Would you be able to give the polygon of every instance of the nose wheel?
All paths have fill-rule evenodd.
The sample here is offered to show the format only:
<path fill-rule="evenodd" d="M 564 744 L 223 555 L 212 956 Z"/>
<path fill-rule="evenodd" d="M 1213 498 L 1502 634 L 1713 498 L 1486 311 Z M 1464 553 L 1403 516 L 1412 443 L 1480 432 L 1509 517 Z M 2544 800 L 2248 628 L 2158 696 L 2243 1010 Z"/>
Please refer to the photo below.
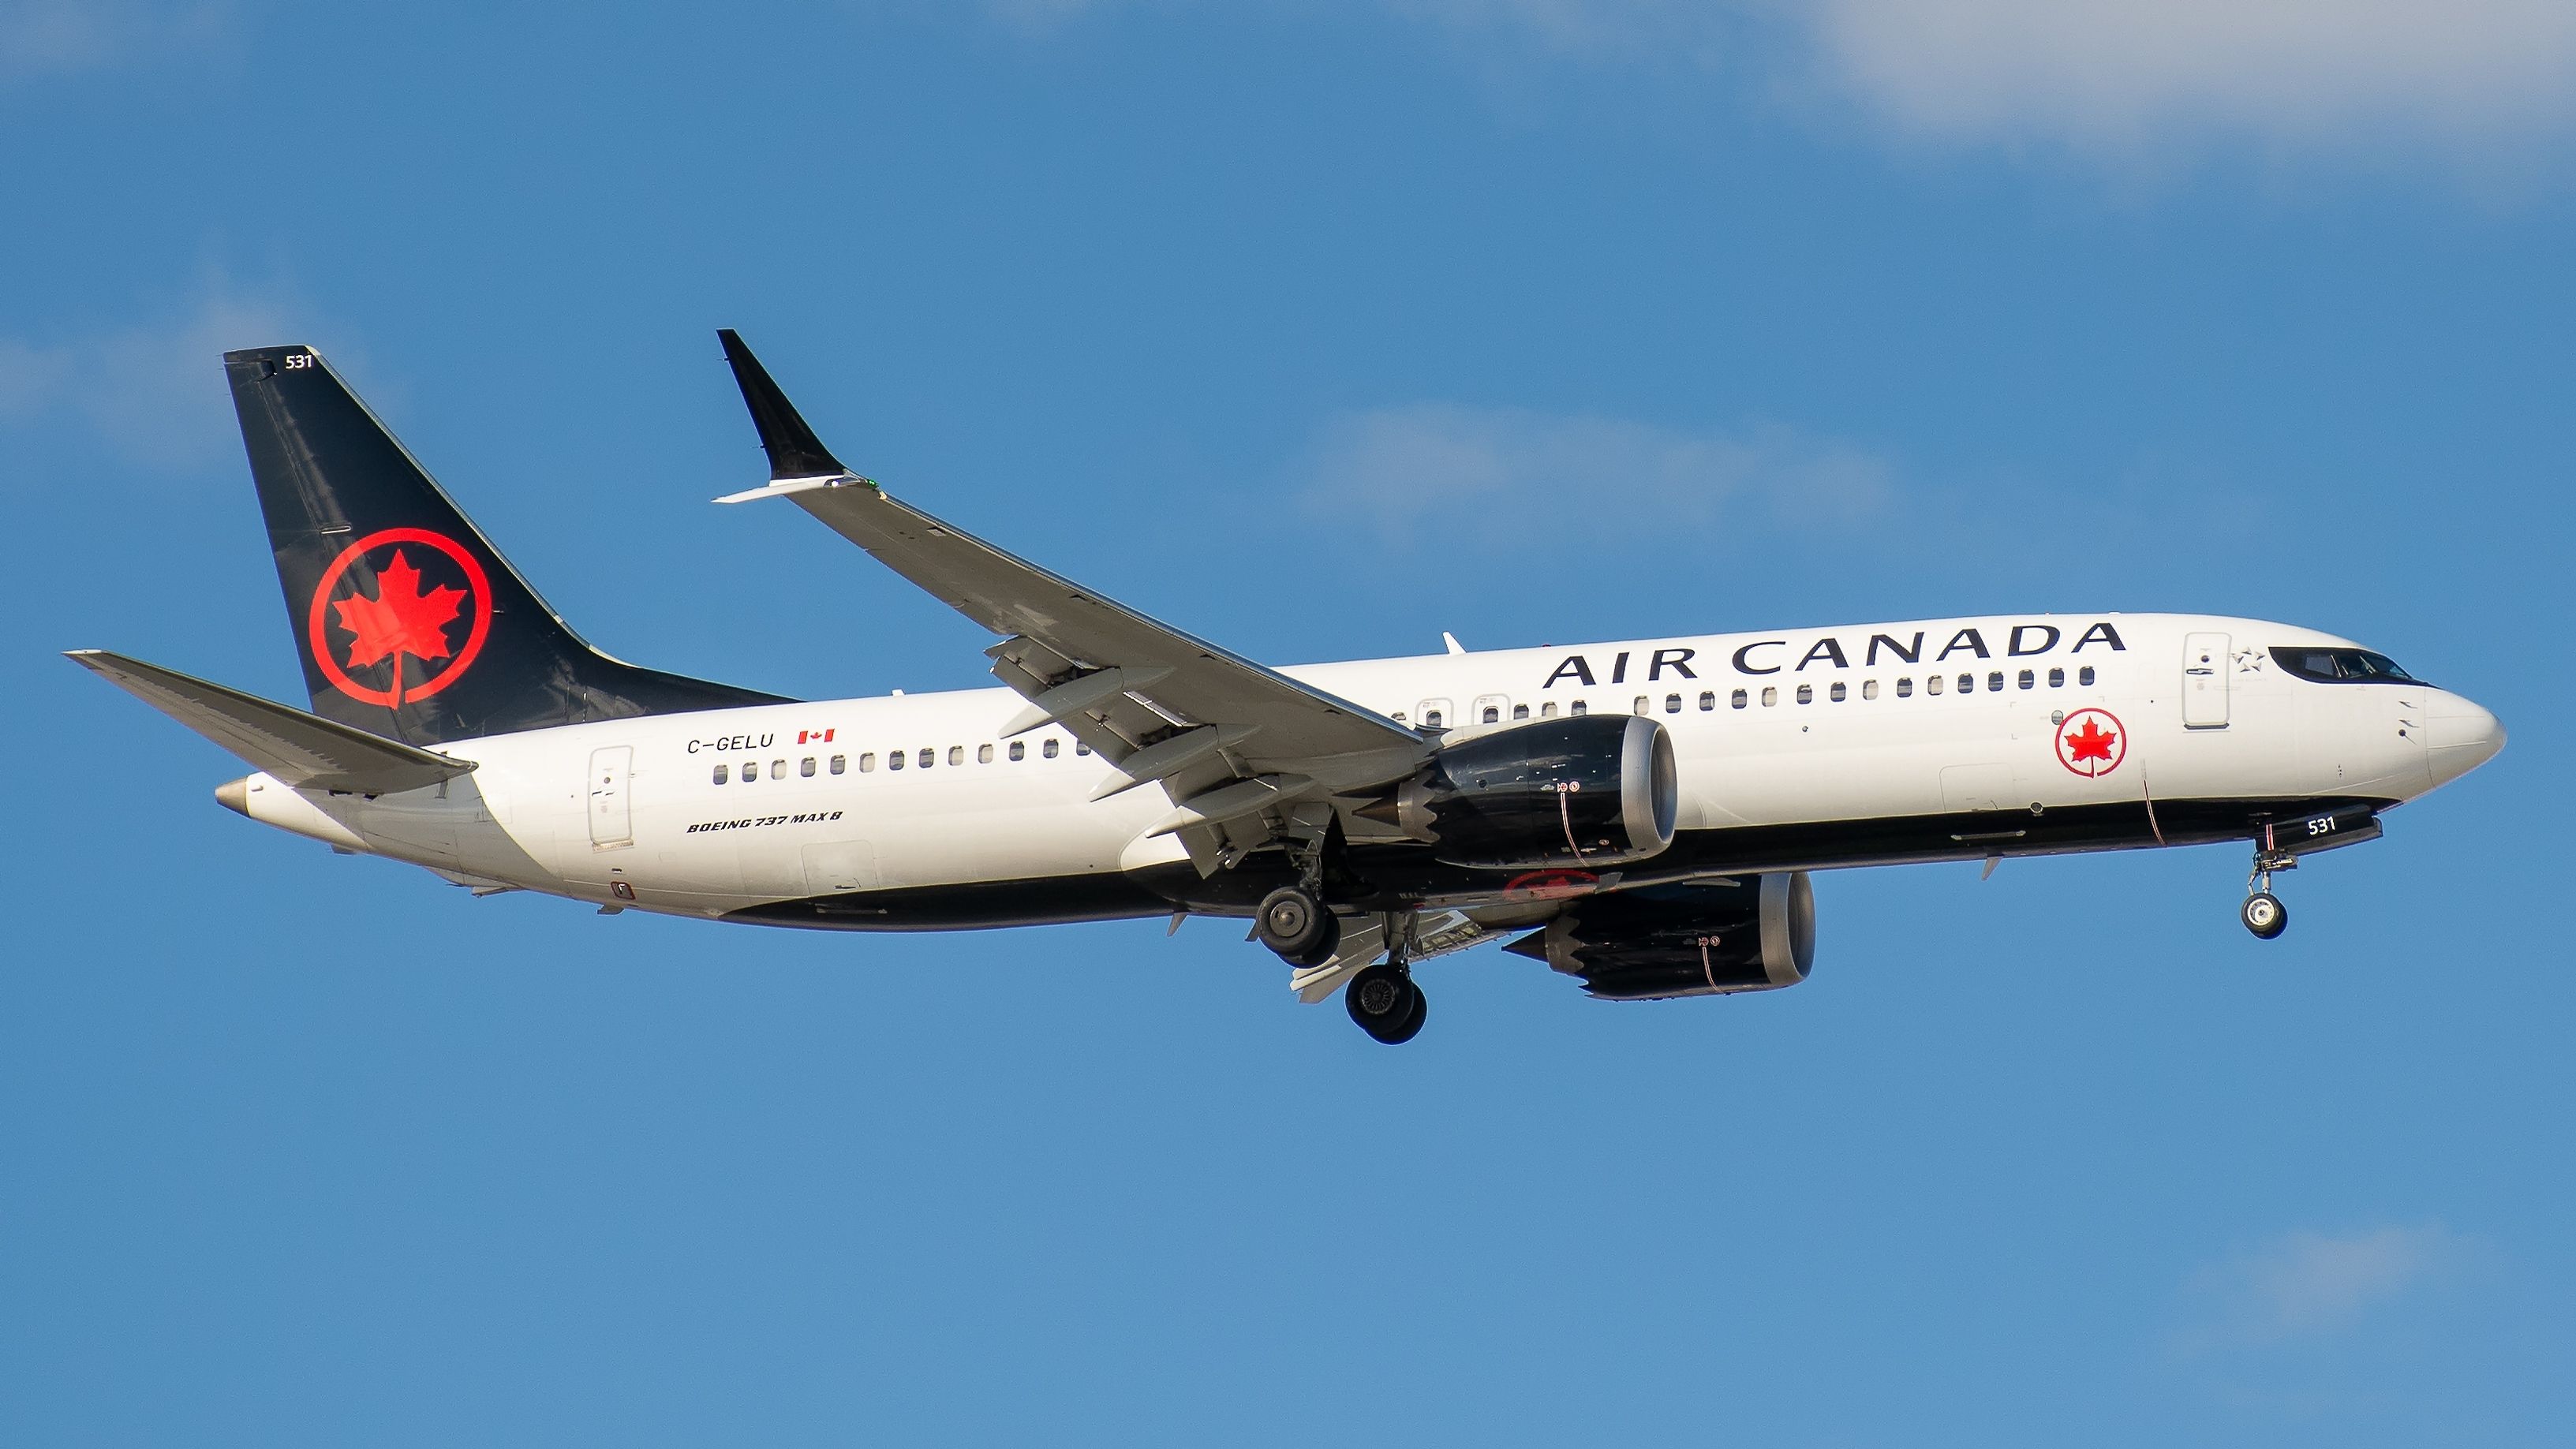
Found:
<path fill-rule="evenodd" d="M 2286 929 L 2288 915 L 2285 904 L 2268 891 L 2258 891 L 2248 896 L 2240 909 L 2240 918 L 2248 930 L 2258 938 L 2268 940 L 2277 937 Z"/>
<path fill-rule="evenodd" d="M 2258 852 L 2248 884 L 2248 894 L 2240 909 L 2240 919 L 2248 931 L 2259 939 L 2268 940 L 2278 937 L 2286 929 L 2288 918 L 2287 906 L 2272 892 L 2271 876 L 2274 871 L 2296 868 L 2296 858 L 2280 852 Z"/>

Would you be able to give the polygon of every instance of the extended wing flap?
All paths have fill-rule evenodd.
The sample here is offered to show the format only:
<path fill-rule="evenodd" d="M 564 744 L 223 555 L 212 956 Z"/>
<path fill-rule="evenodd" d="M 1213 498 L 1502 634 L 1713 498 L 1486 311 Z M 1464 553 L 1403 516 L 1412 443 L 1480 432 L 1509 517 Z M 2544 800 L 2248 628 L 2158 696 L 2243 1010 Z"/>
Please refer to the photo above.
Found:
<path fill-rule="evenodd" d="M 85 650 L 68 652 L 67 656 L 286 785 L 369 794 L 389 794 L 424 787 L 471 772 L 475 765 L 384 738 L 313 714 L 108 651 Z"/>

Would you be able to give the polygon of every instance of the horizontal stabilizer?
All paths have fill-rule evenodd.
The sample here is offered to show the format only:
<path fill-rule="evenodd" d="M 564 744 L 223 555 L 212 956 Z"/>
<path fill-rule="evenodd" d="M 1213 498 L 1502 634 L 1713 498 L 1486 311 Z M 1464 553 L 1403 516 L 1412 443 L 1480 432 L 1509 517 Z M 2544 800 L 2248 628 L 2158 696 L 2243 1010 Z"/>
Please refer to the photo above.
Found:
<path fill-rule="evenodd" d="M 111 652 L 84 649 L 66 655 L 262 771 L 290 786 L 377 795 L 421 788 L 471 772 L 475 765 L 420 749 L 303 711 Z"/>

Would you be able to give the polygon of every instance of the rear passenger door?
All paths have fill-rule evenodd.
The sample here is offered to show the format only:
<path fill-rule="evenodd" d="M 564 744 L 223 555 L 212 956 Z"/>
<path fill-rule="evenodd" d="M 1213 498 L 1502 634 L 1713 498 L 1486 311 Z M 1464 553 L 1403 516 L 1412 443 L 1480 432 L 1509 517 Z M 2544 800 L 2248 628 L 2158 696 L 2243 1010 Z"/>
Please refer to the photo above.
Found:
<path fill-rule="evenodd" d="M 633 844 L 630 791 L 633 751 L 631 746 L 614 746 L 592 750 L 589 760 L 588 788 L 590 841 L 594 852 L 626 848 Z"/>

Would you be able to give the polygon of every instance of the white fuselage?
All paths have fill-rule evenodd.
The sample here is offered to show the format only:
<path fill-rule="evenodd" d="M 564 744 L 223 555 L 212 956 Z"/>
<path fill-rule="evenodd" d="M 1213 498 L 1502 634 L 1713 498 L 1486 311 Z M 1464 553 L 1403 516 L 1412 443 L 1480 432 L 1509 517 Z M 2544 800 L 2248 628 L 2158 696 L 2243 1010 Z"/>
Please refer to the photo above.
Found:
<path fill-rule="evenodd" d="M 1765 866 L 1870 864 L 1866 848 L 1836 848 L 1832 826 L 1988 811 L 2029 813 L 2128 802 L 2408 800 L 2484 761 L 2502 740 L 2491 714 L 2430 685 L 2327 685 L 2287 675 L 2269 659 L 2273 646 L 2353 646 L 2311 630 L 2236 618 L 2171 615 L 2000 616 L 1321 664 L 1282 671 L 1333 694 L 1451 738 L 1561 713 L 1646 713 L 1669 729 L 1678 767 L 1680 833 L 1816 826 L 1814 858 Z M 483 883 L 663 912 L 713 917 L 792 898 L 1133 874 L 1183 861 L 1172 837 L 1144 835 L 1172 806 L 1152 785 L 1093 800 L 1119 774 L 1056 727 L 1000 736 L 1026 701 L 1006 688 L 812 702 L 607 721 L 440 744 L 476 771 L 443 786 L 372 799 L 291 789 L 262 775 L 248 781 L 246 814 L 288 830 Z M 2061 738 L 2079 715 L 2094 726 L 2081 744 Z"/>

